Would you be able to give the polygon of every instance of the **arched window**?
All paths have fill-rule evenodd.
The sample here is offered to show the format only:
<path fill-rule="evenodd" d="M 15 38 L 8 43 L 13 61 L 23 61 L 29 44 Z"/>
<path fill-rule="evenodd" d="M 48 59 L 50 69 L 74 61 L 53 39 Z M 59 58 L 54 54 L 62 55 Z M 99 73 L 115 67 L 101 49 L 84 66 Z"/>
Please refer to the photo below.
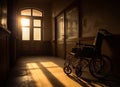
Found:
<path fill-rule="evenodd" d="M 42 12 L 38 10 L 34 9 L 26 9 L 21 11 L 21 15 L 28 16 L 39 16 L 37 17 L 41 16 L 42 18 Z"/>
<path fill-rule="evenodd" d="M 20 25 L 22 30 L 22 35 L 21 33 L 22 40 L 41 40 L 42 38 L 42 21 L 43 13 L 41 11 L 34 9 L 23 9 L 25 10 L 21 10 L 20 13 L 20 23 L 21 21 Z"/>

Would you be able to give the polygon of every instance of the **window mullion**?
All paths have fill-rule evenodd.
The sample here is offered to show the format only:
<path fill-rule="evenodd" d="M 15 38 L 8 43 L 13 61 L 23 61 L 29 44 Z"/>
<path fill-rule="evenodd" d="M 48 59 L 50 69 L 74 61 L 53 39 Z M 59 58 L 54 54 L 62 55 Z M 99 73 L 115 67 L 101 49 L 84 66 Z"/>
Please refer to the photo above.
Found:
<path fill-rule="evenodd" d="M 30 28 L 31 34 L 30 32 L 31 36 L 30 34 L 32 42 L 33 40 L 33 18 L 31 18 L 31 24 Z"/>

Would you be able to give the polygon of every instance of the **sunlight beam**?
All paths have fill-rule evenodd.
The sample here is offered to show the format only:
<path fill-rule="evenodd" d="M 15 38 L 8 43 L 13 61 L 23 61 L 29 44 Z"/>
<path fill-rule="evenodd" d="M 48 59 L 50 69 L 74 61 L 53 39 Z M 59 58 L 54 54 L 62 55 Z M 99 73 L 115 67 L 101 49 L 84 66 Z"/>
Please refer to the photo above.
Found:
<path fill-rule="evenodd" d="M 29 70 L 31 74 L 33 79 L 34 79 L 35 82 L 37 87 L 53 87 L 49 80 L 47 78 L 39 67 L 36 63 L 27 63 L 26 65 Z"/>
<path fill-rule="evenodd" d="M 24 26 L 30 26 L 30 19 L 25 18 L 21 18 L 21 25 Z"/>
<path fill-rule="evenodd" d="M 64 87 L 74 87 L 72 86 L 77 87 L 83 87 L 78 83 L 69 78 L 68 77 L 63 71 L 63 69 L 56 64 L 52 62 L 40 62 L 40 64 L 42 64 L 53 76 L 57 78 L 57 80 L 58 80 L 64 85 L 66 86 Z"/>

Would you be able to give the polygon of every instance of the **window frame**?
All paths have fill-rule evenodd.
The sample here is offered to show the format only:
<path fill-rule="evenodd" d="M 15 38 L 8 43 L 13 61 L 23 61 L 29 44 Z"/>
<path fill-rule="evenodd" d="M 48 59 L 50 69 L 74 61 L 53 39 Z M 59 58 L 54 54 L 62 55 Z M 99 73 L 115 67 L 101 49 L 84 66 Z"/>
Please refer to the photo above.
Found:
<path fill-rule="evenodd" d="M 21 36 L 21 41 L 42 41 L 43 39 L 43 11 L 33 8 L 27 8 L 25 9 L 21 9 L 19 14 L 20 20 L 22 18 L 26 18 L 30 19 L 30 27 L 29 25 L 30 29 L 30 39 L 28 40 L 22 40 L 22 30 L 21 21 L 17 22 L 19 23 L 19 28 L 21 29 L 21 33 L 20 38 Z M 35 28 L 37 27 L 33 25 L 33 21 L 36 20 L 41 20 L 41 26 L 36 28 L 39 28 L 41 33 L 40 36 L 40 40 L 34 40 L 34 28 Z M 23 11 L 27 9 L 31 9 L 31 16 L 25 15 L 21 15 L 21 11 Z M 32 14 L 33 10 L 36 10 L 42 13 L 42 16 L 34 16 L 32 15 L 33 13 Z"/>

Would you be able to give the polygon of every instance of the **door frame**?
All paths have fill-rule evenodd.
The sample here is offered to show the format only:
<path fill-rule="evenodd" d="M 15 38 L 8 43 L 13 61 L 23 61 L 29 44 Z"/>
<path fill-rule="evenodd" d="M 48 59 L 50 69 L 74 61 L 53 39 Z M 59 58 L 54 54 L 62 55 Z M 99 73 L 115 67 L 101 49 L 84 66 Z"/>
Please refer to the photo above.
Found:
<path fill-rule="evenodd" d="M 78 0 L 75 1 L 70 5 L 67 7 L 62 11 L 55 17 L 55 55 L 58 56 L 57 54 L 58 50 L 57 43 L 58 45 L 57 36 L 57 17 L 59 17 L 62 13 L 64 16 L 64 40 L 63 44 L 64 50 L 64 60 L 66 58 L 67 50 L 68 43 L 72 41 L 71 39 L 71 41 L 69 40 L 67 40 L 66 31 L 67 27 L 65 26 L 67 25 L 66 12 L 71 10 L 72 9 L 76 7 L 78 8 L 78 38 L 74 39 L 76 40 L 73 40 L 74 41 L 79 39 L 79 43 L 80 41 L 79 37 L 80 39 L 82 32 L 82 20 L 81 7 L 81 2 Z"/>

